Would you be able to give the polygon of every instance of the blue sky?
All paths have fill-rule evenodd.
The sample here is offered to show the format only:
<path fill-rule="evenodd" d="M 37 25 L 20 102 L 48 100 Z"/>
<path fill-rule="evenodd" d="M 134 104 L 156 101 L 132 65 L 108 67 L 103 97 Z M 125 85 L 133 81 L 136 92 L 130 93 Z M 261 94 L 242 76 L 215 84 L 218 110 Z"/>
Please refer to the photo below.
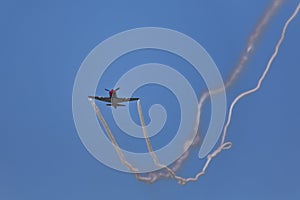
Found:
<path fill-rule="evenodd" d="M 298 16 L 289 27 L 284 43 L 260 91 L 242 100 L 235 109 L 232 123 L 229 129 L 228 140 L 233 142 L 232 149 L 224 152 L 211 163 L 206 174 L 197 182 L 181 186 L 172 180 L 161 180 L 151 185 L 136 181 L 132 175 L 116 171 L 105 166 L 91 156 L 80 141 L 72 118 L 72 90 L 77 71 L 84 59 L 92 49 L 102 41 L 115 34 L 133 28 L 151 26 L 169 28 L 182 32 L 202 44 L 215 61 L 224 79 L 228 76 L 239 57 L 248 37 L 270 1 L 157 1 L 106 1 L 1 1 L 0 11 L 1 39 L 0 53 L 2 62 L 0 69 L 1 73 L 0 86 L 2 93 L 1 103 L 0 176 L 0 199 L 10 200 L 23 199 L 121 199 L 197 199 L 300 199 L 299 181 L 300 175 L 299 170 L 300 166 L 298 146 L 299 136 L 300 97 L 298 93 L 300 29 Z M 286 1 L 268 25 L 242 75 L 227 95 L 229 102 L 239 93 L 255 85 L 268 60 L 279 37 L 282 26 L 297 5 L 297 1 Z M 185 176 L 192 175 L 199 170 L 201 164 L 195 151 L 179 173 Z M 151 51 L 145 58 L 144 63 L 154 58 L 156 62 L 163 60 L 170 63 L 177 63 L 166 55 L 162 59 Z M 149 88 L 144 90 L 137 91 L 136 95 L 157 96 L 159 88 Z M 131 150 L 135 150 L 133 142 L 120 136 L 120 144 Z M 133 56 L 123 62 L 127 65 L 135 60 Z M 106 95 L 100 85 L 98 95 Z M 144 151 L 142 145 L 138 144 L 136 151 Z M 110 81 L 105 87 L 111 88 L 114 83 Z M 108 108 L 98 104 L 108 114 Z M 167 127 L 167 132 L 173 128 L 172 124 Z M 138 57 L 138 62 L 142 62 L 144 57 Z M 157 138 L 156 143 L 159 147 L 161 141 Z"/>

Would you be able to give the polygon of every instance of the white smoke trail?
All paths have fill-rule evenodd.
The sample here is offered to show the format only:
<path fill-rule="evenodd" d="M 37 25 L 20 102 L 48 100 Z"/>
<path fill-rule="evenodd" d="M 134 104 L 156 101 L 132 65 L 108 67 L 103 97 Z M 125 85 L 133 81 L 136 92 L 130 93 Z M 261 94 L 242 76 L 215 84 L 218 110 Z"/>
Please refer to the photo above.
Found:
<path fill-rule="evenodd" d="M 262 34 L 266 25 L 267 25 L 271 18 L 282 3 L 282 0 L 274 0 L 270 6 L 269 6 L 264 14 L 255 27 L 253 32 L 251 33 L 247 42 L 244 50 L 233 71 L 228 79 L 225 83 L 225 88 L 230 87 L 237 78 L 240 73 L 249 59 L 254 49 L 259 38 Z M 194 133 L 198 133 L 198 128 L 200 121 L 202 108 L 205 102 L 210 96 L 218 93 L 224 90 L 224 88 L 220 88 L 213 91 L 207 91 L 203 93 L 200 96 L 197 109 L 197 113 L 195 121 Z M 179 169 L 189 153 L 190 149 L 188 149 L 174 164 L 172 168 L 176 171 Z M 194 141 L 187 141 L 192 143 L 191 147 L 195 146 L 200 140 L 199 132 L 194 139 Z M 155 173 L 151 175 L 155 177 Z M 159 173 L 158 176 L 162 173 Z M 163 175 L 166 176 L 168 175 Z"/>
<path fill-rule="evenodd" d="M 269 6 L 264 14 L 261 19 L 255 27 L 254 31 L 253 31 L 249 37 L 248 41 L 246 44 L 245 49 L 242 54 L 234 70 L 231 74 L 228 80 L 226 81 L 225 86 L 226 88 L 230 86 L 235 81 L 245 65 L 249 59 L 255 47 L 258 40 L 262 34 L 266 25 L 267 25 L 271 18 L 277 10 L 282 3 L 284 1 L 280 0 L 274 0 L 270 6 Z"/>
<path fill-rule="evenodd" d="M 186 179 L 175 175 L 175 170 L 177 170 L 181 167 L 182 163 L 186 158 L 190 151 L 186 151 L 181 158 L 179 158 L 173 167 L 171 177 L 172 177 L 179 181 L 180 184 L 184 184 L 190 181 L 196 181 L 199 177 L 205 173 L 208 166 L 213 158 L 216 156 L 223 150 L 231 148 L 232 142 L 225 142 L 228 127 L 231 121 L 232 113 L 234 107 L 239 100 L 248 95 L 252 93 L 257 91 L 260 87 L 262 82 L 267 74 L 273 61 L 277 55 L 280 47 L 283 41 L 285 36 L 286 30 L 289 24 L 295 17 L 298 13 L 300 8 L 300 4 L 298 4 L 297 8 L 291 16 L 286 22 L 283 28 L 281 36 L 275 48 L 275 50 L 270 59 L 260 79 L 259 79 L 256 87 L 252 89 L 242 93 L 236 97 L 230 106 L 228 117 L 228 119 L 225 125 L 223 130 L 221 143 L 219 147 L 212 153 L 207 156 L 207 161 L 202 169 L 195 177 L 187 178 Z M 258 33 L 261 33 L 262 27 L 266 24 L 269 19 L 271 15 L 279 5 L 281 1 L 277 0 L 273 2 L 275 5 L 271 7 L 273 12 L 267 12 L 266 17 L 261 20 L 263 21 L 257 25 L 261 28 L 256 28 L 254 32 L 254 36 L 250 37 L 249 41 L 253 41 L 248 43 L 248 47 L 252 47 L 259 35 Z M 245 56 L 241 60 L 235 69 L 233 74 L 227 83 L 227 87 L 236 79 L 241 69 L 245 63 L 248 59 L 249 52 L 251 51 L 247 50 Z M 198 106 L 198 110 L 199 114 L 197 120 L 195 121 L 199 122 L 200 118 L 201 109 L 205 101 L 208 96 L 208 91 L 201 96 Z M 163 173 L 160 172 L 151 174 L 152 178 L 152 182 L 160 177 L 169 177 L 168 174 Z M 164 167 L 169 172 L 171 169 Z M 217 89 L 214 93 L 218 92 Z M 150 143 L 146 145 L 151 145 Z"/>
<path fill-rule="evenodd" d="M 125 158 L 123 153 L 122 152 L 116 140 L 109 127 L 99 109 L 95 103 L 93 99 L 89 98 L 89 100 L 91 104 L 95 111 L 98 118 L 102 124 L 106 132 L 109 137 L 110 141 L 112 142 L 113 146 L 115 149 L 121 161 L 131 172 L 136 173 L 138 172 L 138 169 L 134 168 Z"/>
<path fill-rule="evenodd" d="M 228 119 L 224 127 L 224 129 L 222 139 L 222 143 L 224 143 L 227 132 L 227 130 L 231 120 L 232 114 L 233 109 L 238 101 L 248 95 L 255 92 L 260 89 L 261 85 L 267 74 L 272 64 L 278 53 L 280 47 L 285 37 L 286 30 L 289 24 L 295 17 L 299 11 L 300 7 L 300 3 L 299 3 L 294 12 L 284 25 L 281 36 L 275 47 L 275 50 L 268 62 L 266 67 L 255 88 L 249 90 L 242 93 L 235 98 L 230 106 L 228 115 Z"/>
<path fill-rule="evenodd" d="M 98 118 L 104 127 L 121 161 L 130 171 L 134 173 L 137 179 L 145 182 L 152 183 L 161 177 L 167 178 L 171 177 L 176 180 L 181 184 L 184 184 L 190 181 L 197 181 L 200 176 L 204 175 L 212 159 L 219 154 L 223 150 L 228 149 L 232 146 L 231 142 L 225 142 L 228 126 L 230 125 L 232 114 L 233 109 L 238 101 L 244 97 L 259 90 L 260 87 L 272 64 L 278 53 L 279 48 L 284 40 L 286 31 L 288 26 L 298 13 L 300 9 L 300 2 L 296 9 L 289 19 L 286 22 L 283 28 L 281 36 L 275 48 L 274 52 L 269 60 L 267 65 L 255 88 L 254 88 L 242 93 L 236 97 L 230 106 L 229 111 L 228 118 L 223 130 L 221 143 L 217 149 L 212 153 L 208 155 L 204 166 L 200 172 L 193 177 L 189 178 L 184 178 L 176 175 L 175 173 L 181 166 L 183 161 L 185 160 L 189 153 L 188 149 L 175 163 L 172 169 L 167 166 L 160 164 L 158 159 L 154 152 L 149 138 L 145 126 L 144 120 L 140 103 L 140 101 L 137 102 L 138 110 L 144 136 L 147 146 L 149 152 L 155 164 L 167 172 L 168 173 L 164 173 L 160 171 L 147 174 L 146 176 L 141 176 L 136 168 L 135 168 L 127 161 L 114 137 L 100 111 L 96 105 L 93 100 L 90 101 L 96 113 Z M 262 28 L 268 21 L 271 16 L 282 1 L 280 0 L 276 0 L 273 2 L 272 11 L 267 12 L 258 25 L 261 28 L 256 28 L 254 32 L 255 34 L 250 36 L 249 41 L 253 41 L 247 43 L 246 54 L 242 55 L 248 55 L 250 54 L 256 40 L 259 36 L 261 34 Z M 237 66 L 228 81 L 227 88 L 236 79 L 240 71 L 244 65 L 248 58 L 242 56 L 241 60 Z M 209 92 L 204 92 L 199 101 L 198 108 L 199 115 L 196 120 L 199 125 L 201 109 L 205 101 L 208 97 Z M 192 142 L 192 146 L 198 143 L 199 136 Z M 214 93 L 219 91 L 217 89 Z"/>

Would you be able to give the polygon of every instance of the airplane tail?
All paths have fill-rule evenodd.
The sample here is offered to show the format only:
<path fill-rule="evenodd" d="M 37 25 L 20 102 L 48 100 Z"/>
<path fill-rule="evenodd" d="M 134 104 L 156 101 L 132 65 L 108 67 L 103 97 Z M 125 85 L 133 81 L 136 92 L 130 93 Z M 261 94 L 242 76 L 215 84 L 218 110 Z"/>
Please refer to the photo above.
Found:
<path fill-rule="evenodd" d="M 119 106 L 126 106 L 123 104 L 105 104 L 108 106 L 114 106 L 112 107 L 117 108 Z"/>

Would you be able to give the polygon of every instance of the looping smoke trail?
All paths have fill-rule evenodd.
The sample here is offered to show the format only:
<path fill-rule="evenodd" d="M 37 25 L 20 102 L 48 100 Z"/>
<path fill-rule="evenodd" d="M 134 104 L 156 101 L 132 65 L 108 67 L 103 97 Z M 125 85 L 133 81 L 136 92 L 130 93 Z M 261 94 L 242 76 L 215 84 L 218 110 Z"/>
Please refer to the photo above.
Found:
<path fill-rule="evenodd" d="M 200 176 L 204 174 L 208 166 L 212 159 L 224 150 L 231 148 L 232 144 L 231 142 L 225 142 L 228 127 L 231 121 L 232 111 L 237 102 L 242 98 L 256 91 L 260 88 L 261 84 L 268 72 L 271 65 L 273 61 L 277 55 L 279 49 L 284 39 L 286 30 L 289 24 L 295 17 L 298 13 L 300 8 L 300 4 L 298 4 L 297 8 L 291 16 L 286 22 L 283 28 L 281 36 L 275 48 L 275 50 L 270 59 L 261 77 L 258 82 L 256 87 L 252 89 L 242 93 L 236 97 L 230 106 L 228 118 L 223 130 L 221 143 L 219 147 L 212 153 L 207 156 L 207 160 L 202 170 L 194 177 L 185 179 L 181 177 L 175 175 L 175 171 L 180 168 L 181 164 L 186 157 L 189 153 L 189 151 L 186 151 L 181 158 L 178 159 L 177 162 L 173 168 L 173 170 L 167 167 L 164 167 L 165 170 L 170 173 L 170 169 L 173 172 L 169 175 L 177 180 L 179 184 L 184 184 L 190 181 L 197 181 Z M 198 106 L 198 110 L 199 114 L 196 120 L 200 120 L 201 108 L 205 100 L 208 96 L 208 93 L 204 93 L 200 99 Z M 155 173 L 150 175 L 156 179 L 160 177 L 169 177 L 168 175 L 160 172 L 155 174 Z M 151 146 L 149 140 L 146 140 L 147 146 Z M 239 64 L 235 71 L 241 70 Z M 264 24 L 267 22 L 263 19 L 264 23 L 258 23 L 260 24 Z M 275 3 L 277 6 L 279 1 L 275 1 Z M 256 36 L 251 38 L 257 38 L 258 33 Z M 268 18 L 270 17 L 270 14 L 267 14 Z M 260 25 L 261 28 L 264 25 Z M 254 42 L 254 39 L 250 40 Z M 233 82 L 231 81 L 230 85 Z M 216 90 L 215 93 L 219 90 Z M 272 7 L 275 8 L 277 7 Z"/>
<path fill-rule="evenodd" d="M 144 120 L 140 103 L 140 101 L 137 102 L 139 116 L 142 126 L 143 133 L 144 135 L 148 150 L 151 155 L 153 160 L 156 165 L 167 171 L 167 173 L 157 172 L 150 173 L 144 177 L 139 174 L 138 169 L 134 168 L 125 158 L 119 146 L 109 128 L 107 124 L 100 111 L 94 102 L 90 98 L 90 101 L 96 113 L 98 118 L 104 126 L 105 130 L 109 137 L 119 157 L 122 162 L 130 171 L 134 173 L 137 179 L 145 182 L 152 183 L 158 179 L 159 177 L 163 177 L 167 178 L 171 176 L 173 179 L 177 180 L 179 184 L 185 184 L 191 181 L 197 181 L 199 177 L 205 174 L 207 168 L 214 157 L 215 157 L 224 150 L 231 148 L 232 144 L 231 142 L 225 142 L 228 127 L 231 121 L 232 113 L 234 107 L 239 100 L 248 95 L 257 91 L 260 87 L 270 68 L 270 67 L 278 53 L 278 51 L 285 37 L 285 33 L 289 24 L 295 17 L 298 13 L 300 9 L 300 2 L 291 16 L 286 22 L 283 28 L 281 36 L 278 42 L 275 47 L 275 50 L 268 62 L 266 67 L 255 88 L 249 90 L 242 93 L 236 97 L 230 106 L 229 111 L 228 118 L 223 130 L 221 143 L 218 148 L 208 155 L 204 166 L 200 172 L 193 177 L 188 178 L 184 178 L 176 175 L 175 172 L 181 165 L 183 161 L 188 155 L 190 151 L 186 151 L 176 162 L 172 169 L 167 166 L 160 164 L 157 157 L 154 152 L 146 131 Z M 198 106 L 199 116 L 197 119 L 200 118 L 200 114 L 203 103 L 207 97 L 209 93 L 205 92 L 200 99 Z M 199 136 L 192 142 L 192 146 L 198 143 Z M 281 0 L 275 0 L 274 3 L 277 4 Z M 240 68 L 236 68 L 237 72 Z"/>
<path fill-rule="evenodd" d="M 260 89 L 262 82 L 265 78 L 272 64 L 278 53 L 280 47 L 285 37 L 285 35 L 287 28 L 289 24 L 295 17 L 298 13 L 300 9 L 300 3 L 299 3 L 294 12 L 284 25 L 281 35 L 281 36 L 275 47 L 275 50 L 268 62 L 266 67 L 257 84 L 255 88 L 249 90 L 242 93 L 235 98 L 230 106 L 228 115 L 228 119 L 224 127 L 222 139 L 222 143 L 224 143 L 226 136 L 228 127 L 230 123 L 232 115 L 232 112 L 234 107 L 239 100 L 250 94 L 255 92 Z"/>
<path fill-rule="evenodd" d="M 264 14 L 255 27 L 254 31 L 250 35 L 245 47 L 245 49 L 242 54 L 235 67 L 231 75 L 225 83 L 225 89 L 232 85 L 234 81 L 238 78 L 238 76 L 249 59 L 249 58 L 252 53 L 257 41 L 262 33 L 266 25 L 279 7 L 282 3 L 282 0 L 274 0 L 270 6 L 269 6 Z M 172 167 L 175 171 L 179 169 L 189 153 L 190 149 L 198 144 L 200 140 L 200 136 L 198 132 L 198 128 L 200 121 L 202 108 L 205 102 L 210 96 L 218 93 L 224 91 L 224 88 L 220 87 L 212 91 L 206 91 L 200 95 L 197 109 L 197 113 L 195 121 L 194 133 L 197 133 L 193 141 L 186 141 L 188 142 L 192 142 L 192 144 L 188 150 L 176 161 L 174 163 Z M 165 177 L 169 176 L 166 174 L 162 175 L 162 173 L 155 173 L 151 175 L 157 179 L 161 176 Z"/>

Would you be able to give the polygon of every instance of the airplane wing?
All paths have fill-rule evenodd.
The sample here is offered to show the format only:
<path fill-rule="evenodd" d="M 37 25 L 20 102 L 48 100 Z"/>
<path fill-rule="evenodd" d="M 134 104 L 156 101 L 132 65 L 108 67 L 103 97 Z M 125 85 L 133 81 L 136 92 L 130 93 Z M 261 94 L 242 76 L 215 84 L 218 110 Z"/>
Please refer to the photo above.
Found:
<path fill-rule="evenodd" d="M 117 102 L 122 102 L 135 101 L 139 100 L 139 98 L 117 98 Z"/>
<path fill-rule="evenodd" d="M 106 97 L 94 96 L 88 96 L 88 98 L 95 99 L 101 101 L 107 102 L 111 102 L 111 98 L 110 97 Z"/>

